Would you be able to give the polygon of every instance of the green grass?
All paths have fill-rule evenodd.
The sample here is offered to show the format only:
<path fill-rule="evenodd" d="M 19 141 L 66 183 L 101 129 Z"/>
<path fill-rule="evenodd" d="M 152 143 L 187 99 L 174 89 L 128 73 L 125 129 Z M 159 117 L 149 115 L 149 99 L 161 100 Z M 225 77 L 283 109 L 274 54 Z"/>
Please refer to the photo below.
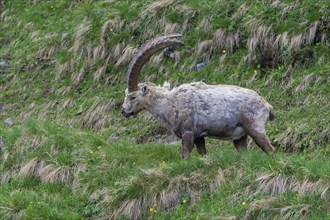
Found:
<path fill-rule="evenodd" d="M 199 1 L 195 0 L 173 1 L 77 1 L 62 0 L 58 1 L 6 1 L 0 12 L 0 58 L 10 60 L 10 69 L 0 68 L 0 105 L 6 107 L 0 114 L 0 137 L 6 147 L 0 151 L 0 219 L 97 219 L 101 218 L 130 219 L 229 219 L 235 217 L 253 219 L 329 219 L 330 143 L 329 115 L 330 73 L 329 53 L 330 17 L 328 1 L 258 1 L 245 3 L 241 1 Z M 160 143 L 168 135 L 158 122 L 143 113 L 133 119 L 124 119 L 120 113 L 125 87 L 125 74 L 130 56 L 124 56 L 124 51 L 131 51 L 145 41 L 166 31 L 183 33 L 186 46 L 180 49 L 180 58 L 174 60 L 161 57 L 159 61 L 152 60 L 144 66 L 141 78 L 161 84 L 168 79 L 174 86 L 193 81 L 203 81 L 210 84 L 233 84 L 256 90 L 274 106 L 276 120 L 267 124 L 267 132 L 279 149 L 274 156 L 267 156 L 251 142 L 248 152 L 238 153 L 230 142 L 207 139 L 208 156 L 201 158 L 195 149 L 188 160 L 182 160 L 180 142 L 172 145 Z M 209 64 L 199 72 L 194 69 L 195 64 L 210 59 Z M 3 125 L 6 118 L 13 118 L 13 126 Z M 238 33 L 237 43 L 231 38 Z M 224 34 L 220 40 L 218 33 Z"/>

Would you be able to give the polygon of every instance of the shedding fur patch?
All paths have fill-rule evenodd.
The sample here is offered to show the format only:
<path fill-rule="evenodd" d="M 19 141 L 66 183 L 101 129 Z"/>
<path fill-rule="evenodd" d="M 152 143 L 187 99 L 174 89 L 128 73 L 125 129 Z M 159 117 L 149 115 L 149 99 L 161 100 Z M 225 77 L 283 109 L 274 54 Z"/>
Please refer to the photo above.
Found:
<path fill-rule="evenodd" d="M 162 87 L 168 90 L 171 90 L 171 86 L 169 82 L 167 81 L 164 82 Z"/>

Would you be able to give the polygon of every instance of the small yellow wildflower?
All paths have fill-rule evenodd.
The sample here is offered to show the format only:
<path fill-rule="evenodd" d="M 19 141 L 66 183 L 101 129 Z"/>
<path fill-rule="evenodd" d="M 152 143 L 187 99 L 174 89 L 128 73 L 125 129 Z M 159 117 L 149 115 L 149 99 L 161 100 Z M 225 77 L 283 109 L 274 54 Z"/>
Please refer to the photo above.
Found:
<path fill-rule="evenodd" d="M 223 55 L 224 54 L 228 52 L 225 50 L 222 51 Z"/>
<path fill-rule="evenodd" d="M 247 204 L 246 203 L 244 200 L 242 203 L 243 206 Z"/>
<path fill-rule="evenodd" d="M 183 203 L 184 204 L 188 203 L 187 202 L 184 198 Z"/>
<path fill-rule="evenodd" d="M 165 161 L 164 161 L 160 163 L 159 166 L 161 169 L 167 168 L 165 167 L 167 166 Z"/>
<path fill-rule="evenodd" d="M 258 73 L 257 72 L 257 70 L 254 70 L 254 74 Z"/>
<path fill-rule="evenodd" d="M 153 212 L 155 210 L 152 208 L 150 208 L 150 212 Z"/>
<path fill-rule="evenodd" d="M 108 30 L 111 32 L 113 32 L 113 29 L 111 28 Z"/>

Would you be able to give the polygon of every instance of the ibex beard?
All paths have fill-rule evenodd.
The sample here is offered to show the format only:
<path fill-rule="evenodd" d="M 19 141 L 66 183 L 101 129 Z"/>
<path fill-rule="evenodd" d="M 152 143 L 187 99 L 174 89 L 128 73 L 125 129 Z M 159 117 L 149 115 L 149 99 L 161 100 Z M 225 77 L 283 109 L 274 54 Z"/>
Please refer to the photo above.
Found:
<path fill-rule="evenodd" d="M 171 90 L 165 87 L 158 86 L 150 82 L 144 83 L 138 83 L 138 75 L 143 65 L 156 51 L 172 45 L 183 45 L 185 44 L 175 38 L 182 35 L 176 34 L 172 34 L 155 38 L 141 46 L 140 50 L 132 60 L 129 67 L 127 75 L 127 88 L 122 110 L 123 116 L 128 117 L 136 115 L 142 110 L 146 110 L 152 114 L 158 121 L 177 136 L 182 139 L 182 154 L 183 158 L 188 158 L 195 144 L 198 152 L 203 155 L 206 154 L 205 141 L 205 137 L 212 137 L 232 140 L 237 150 L 241 151 L 247 149 L 247 136 L 250 135 L 257 145 L 265 152 L 271 154 L 275 152 L 275 148 L 271 144 L 266 134 L 265 125 L 268 120 L 274 119 L 273 109 L 271 105 L 265 101 L 262 97 L 252 90 L 236 86 L 226 85 L 208 85 L 202 82 L 184 84 Z"/>

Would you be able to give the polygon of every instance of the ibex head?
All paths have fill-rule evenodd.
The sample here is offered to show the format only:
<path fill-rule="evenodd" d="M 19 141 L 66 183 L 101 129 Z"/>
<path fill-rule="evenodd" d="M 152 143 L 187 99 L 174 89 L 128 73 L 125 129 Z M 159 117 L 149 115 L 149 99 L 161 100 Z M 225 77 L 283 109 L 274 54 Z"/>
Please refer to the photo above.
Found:
<path fill-rule="evenodd" d="M 127 88 L 125 92 L 125 98 L 124 102 L 122 106 L 122 115 L 126 117 L 134 116 L 135 115 L 142 110 L 145 109 L 145 98 L 149 92 L 148 86 L 155 84 L 150 83 L 138 83 L 139 74 L 143 66 L 150 58 L 153 54 L 162 49 L 171 46 L 177 45 L 181 46 L 185 44 L 181 41 L 176 39 L 176 37 L 181 37 L 181 34 L 170 34 L 166 35 L 160 36 L 144 43 L 139 49 L 132 59 L 129 65 L 127 73 Z"/>

